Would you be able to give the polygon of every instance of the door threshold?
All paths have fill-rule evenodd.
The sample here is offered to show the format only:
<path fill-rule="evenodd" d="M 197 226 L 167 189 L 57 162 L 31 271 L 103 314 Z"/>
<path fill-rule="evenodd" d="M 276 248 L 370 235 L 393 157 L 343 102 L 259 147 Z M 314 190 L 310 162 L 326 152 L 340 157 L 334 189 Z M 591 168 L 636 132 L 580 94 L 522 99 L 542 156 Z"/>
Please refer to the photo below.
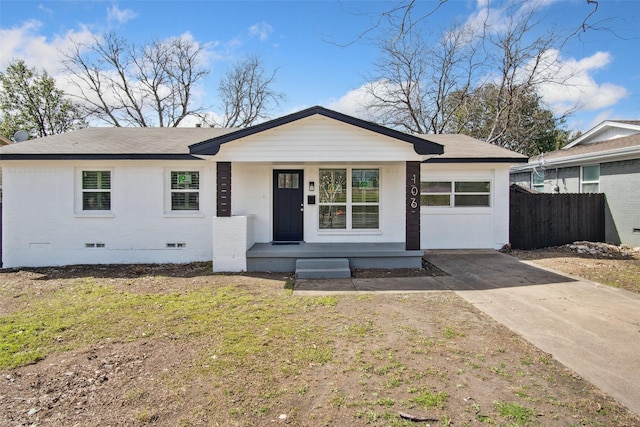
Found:
<path fill-rule="evenodd" d="M 298 241 L 272 241 L 271 244 L 274 245 L 298 245 L 302 242 Z"/>

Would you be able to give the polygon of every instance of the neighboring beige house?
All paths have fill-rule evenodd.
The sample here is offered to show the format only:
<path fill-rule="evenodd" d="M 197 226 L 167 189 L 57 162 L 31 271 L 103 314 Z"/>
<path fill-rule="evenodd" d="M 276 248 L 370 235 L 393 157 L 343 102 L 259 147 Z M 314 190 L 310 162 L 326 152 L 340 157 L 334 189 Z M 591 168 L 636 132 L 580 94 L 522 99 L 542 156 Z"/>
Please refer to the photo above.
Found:
<path fill-rule="evenodd" d="M 511 182 L 530 189 L 547 193 L 604 193 L 606 197 L 606 209 L 605 240 L 611 243 L 640 247 L 640 121 L 628 120 L 610 120 L 601 123 L 561 149 L 530 158 L 528 163 L 512 167 L 510 175 Z"/>
<path fill-rule="evenodd" d="M 350 267 L 420 267 L 424 248 L 500 248 L 509 241 L 509 167 L 527 161 L 526 156 L 462 135 L 411 135 L 320 107 L 314 107 L 244 129 L 194 128 L 89 128 L 27 141 L 0 149 L 5 185 L 3 260 L 6 267 L 101 263 L 147 263 L 212 261 L 215 271 L 293 271 L 297 258 L 348 258 Z"/>

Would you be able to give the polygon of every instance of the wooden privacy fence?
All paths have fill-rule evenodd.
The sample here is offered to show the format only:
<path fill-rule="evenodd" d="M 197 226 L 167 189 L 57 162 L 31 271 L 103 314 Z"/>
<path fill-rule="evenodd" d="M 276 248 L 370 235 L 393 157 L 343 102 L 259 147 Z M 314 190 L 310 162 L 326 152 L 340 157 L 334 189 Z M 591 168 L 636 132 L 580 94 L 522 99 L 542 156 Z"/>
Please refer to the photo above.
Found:
<path fill-rule="evenodd" d="M 558 194 L 534 193 L 513 184 L 510 191 L 510 242 L 512 247 L 518 249 L 531 249 L 562 245 L 576 241 L 583 240 L 601 242 L 605 237 L 605 195 L 588 193 L 582 194 Z"/>

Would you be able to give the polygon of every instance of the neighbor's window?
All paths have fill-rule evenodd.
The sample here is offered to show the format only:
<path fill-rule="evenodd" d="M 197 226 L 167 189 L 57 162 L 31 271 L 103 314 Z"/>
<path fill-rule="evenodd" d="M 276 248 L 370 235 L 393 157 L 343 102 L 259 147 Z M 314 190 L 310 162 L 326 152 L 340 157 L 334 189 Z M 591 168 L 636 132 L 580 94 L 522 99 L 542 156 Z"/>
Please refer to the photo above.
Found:
<path fill-rule="evenodd" d="M 111 171 L 82 171 L 82 209 L 86 211 L 93 210 L 111 210 Z"/>
<path fill-rule="evenodd" d="M 379 229 L 379 207 L 380 197 L 379 186 L 380 176 L 379 169 L 357 169 L 321 169 L 319 176 L 319 229 Z M 349 187 L 347 179 L 350 174 L 351 184 Z"/>
<path fill-rule="evenodd" d="M 590 166 L 583 166 L 581 172 L 581 193 L 598 193 L 599 191 L 600 165 L 592 165 Z"/>
<path fill-rule="evenodd" d="M 171 171 L 171 210 L 199 210 L 199 171 Z"/>
<path fill-rule="evenodd" d="M 438 207 L 490 207 L 490 181 L 429 181 L 427 182 L 421 182 L 421 206 Z"/>
<path fill-rule="evenodd" d="M 543 192 L 544 190 L 544 171 L 538 171 L 534 170 L 532 173 L 532 189 L 538 191 Z"/>

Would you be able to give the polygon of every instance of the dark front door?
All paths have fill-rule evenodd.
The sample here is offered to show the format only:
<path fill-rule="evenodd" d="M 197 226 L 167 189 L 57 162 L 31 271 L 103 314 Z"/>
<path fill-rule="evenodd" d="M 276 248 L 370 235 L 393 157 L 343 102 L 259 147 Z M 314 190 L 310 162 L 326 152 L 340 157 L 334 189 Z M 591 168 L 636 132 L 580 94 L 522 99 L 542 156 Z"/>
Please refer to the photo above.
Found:
<path fill-rule="evenodd" d="M 274 170 L 273 176 L 274 194 L 274 200 L 273 225 L 274 223 L 273 238 L 274 241 L 303 241 L 303 170 Z"/>

